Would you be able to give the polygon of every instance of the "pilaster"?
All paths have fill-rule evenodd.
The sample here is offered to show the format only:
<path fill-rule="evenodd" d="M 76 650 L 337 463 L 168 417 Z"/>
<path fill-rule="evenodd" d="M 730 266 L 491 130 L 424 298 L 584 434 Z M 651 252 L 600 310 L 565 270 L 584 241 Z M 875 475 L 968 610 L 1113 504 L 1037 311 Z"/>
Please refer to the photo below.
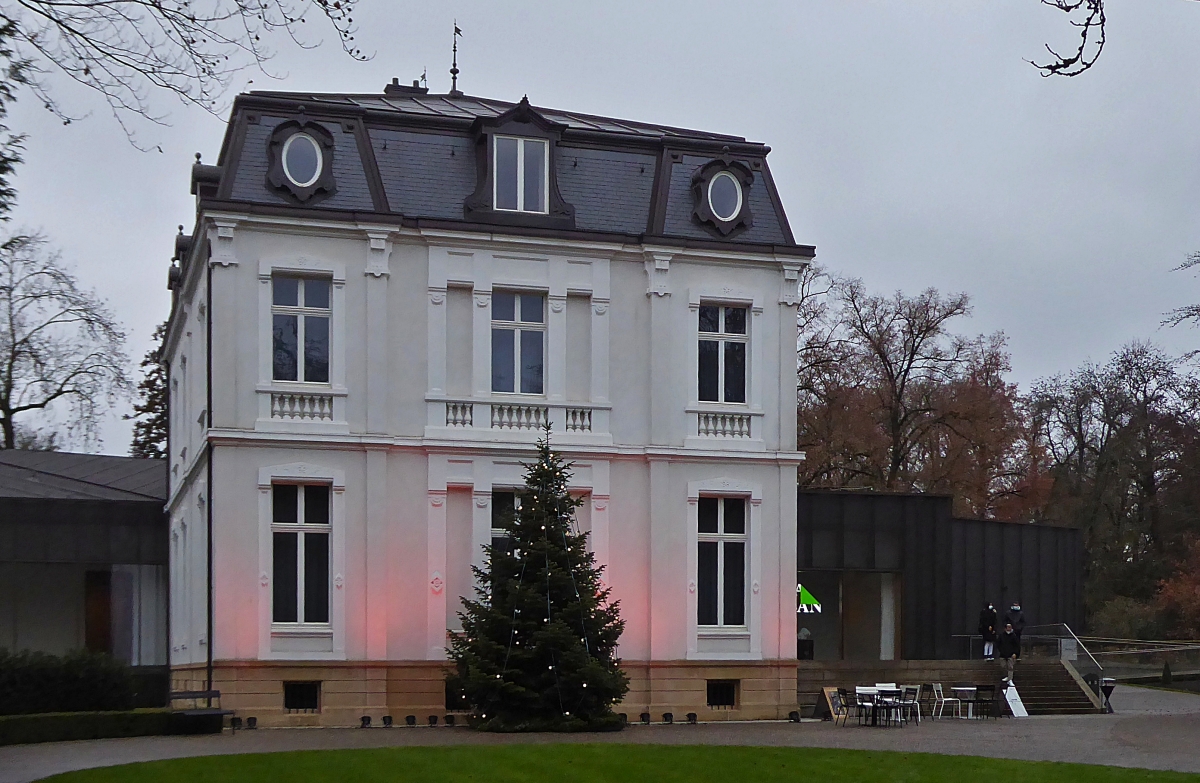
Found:
<path fill-rule="evenodd" d="M 365 269 L 366 285 L 366 351 L 367 359 L 364 369 L 366 380 L 366 430 L 370 433 L 384 433 L 389 429 L 390 397 L 390 373 L 388 329 L 388 281 L 390 276 L 389 265 L 392 243 L 387 232 L 367 232 L 368 246 L 368 256 Z"/>

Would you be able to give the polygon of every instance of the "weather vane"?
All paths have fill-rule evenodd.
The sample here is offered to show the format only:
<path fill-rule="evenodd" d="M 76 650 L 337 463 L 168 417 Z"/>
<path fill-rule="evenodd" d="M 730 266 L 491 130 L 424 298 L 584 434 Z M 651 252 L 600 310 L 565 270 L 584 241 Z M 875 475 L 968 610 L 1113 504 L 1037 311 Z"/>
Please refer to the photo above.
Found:
<path fill-rule="evenodd" d="M 457 39 L 462 36 L 462 31 L 457 25 L 456 18 L 454 22 L 453 45 L 453 57 L 452 68 L 449 70 L 452 77 L 452 85 L 449 95 L 458 97 L 463 95 L 457 88 L 457 78 L 459 71 L 457 64 Z"/>

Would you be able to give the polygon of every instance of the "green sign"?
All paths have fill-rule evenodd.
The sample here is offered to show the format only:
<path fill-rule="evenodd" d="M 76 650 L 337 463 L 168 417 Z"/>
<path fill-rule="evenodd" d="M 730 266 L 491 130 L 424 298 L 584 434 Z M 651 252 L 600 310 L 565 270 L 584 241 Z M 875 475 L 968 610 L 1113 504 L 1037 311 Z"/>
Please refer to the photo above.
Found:
<path fill-rule="evenodd" d="M 798 608 L 797 613 L 814 614 L 818 614 L 822 612 L 822 605 L 802 584 L 797 584 L 798 604 Z"/>

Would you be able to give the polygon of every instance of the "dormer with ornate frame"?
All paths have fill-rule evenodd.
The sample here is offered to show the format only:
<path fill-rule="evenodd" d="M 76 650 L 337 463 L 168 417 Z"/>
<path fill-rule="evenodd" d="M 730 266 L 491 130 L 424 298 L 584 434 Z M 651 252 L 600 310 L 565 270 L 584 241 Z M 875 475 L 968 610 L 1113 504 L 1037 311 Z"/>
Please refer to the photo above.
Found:
<path fill-rule="evenodd" d="M 753 216 L 748 204 L 748 193 L 754 179 L 753 173 L 746 164 L 732 159 L 727 148 L 722 156 L 700 167 L 692 176 L 692 189 L 694 201 L 693 217 L 700 223 L 724 238 L 753 226 Z"/>
<path fill-rule="evenodd" d="M 307 119 L 302 110 L 296 118 L 282 123 L 275 128 L 268 143 L 268 165 L 267 180 L 270 187 L 302 205 L 333 195 L 336 191 L 333 168 L 334 139 L 331 133 L 315 121 Z"/>
<path fill-rule="evenodd" d="M 575 209 L 563 200 L 557 184 L 556 159 L 557 147 L 566 126 L 549 121 L 538 113 L 524 97 L 519 104 L 497 117 L 476 119 L 471 129 L 476 148 L 477 185 L 475 191 L 464 201 L 464 216 L 470 221 L 516 226 L 551 228 L 575 228 Z"/>

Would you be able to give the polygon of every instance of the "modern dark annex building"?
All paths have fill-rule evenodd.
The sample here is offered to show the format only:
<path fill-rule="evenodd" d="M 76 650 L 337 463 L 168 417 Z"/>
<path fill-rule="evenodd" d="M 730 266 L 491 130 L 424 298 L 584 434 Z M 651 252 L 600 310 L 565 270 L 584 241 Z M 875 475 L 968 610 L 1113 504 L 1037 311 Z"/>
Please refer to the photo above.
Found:
<path fill-rule="evenodd" d="M 1066 623 L 1078 628 L 1082 619 L 1082 543 L 1079 529 L 954 517 L 950 496 L 842 491 L 799 491 L 797 505 L 798 653 L 802 659 L 859 661 L 943 659 L 967 657 L 982 605 L 990 600 L 1000 610 L 1019 600 L 1030 624 Z"/>

